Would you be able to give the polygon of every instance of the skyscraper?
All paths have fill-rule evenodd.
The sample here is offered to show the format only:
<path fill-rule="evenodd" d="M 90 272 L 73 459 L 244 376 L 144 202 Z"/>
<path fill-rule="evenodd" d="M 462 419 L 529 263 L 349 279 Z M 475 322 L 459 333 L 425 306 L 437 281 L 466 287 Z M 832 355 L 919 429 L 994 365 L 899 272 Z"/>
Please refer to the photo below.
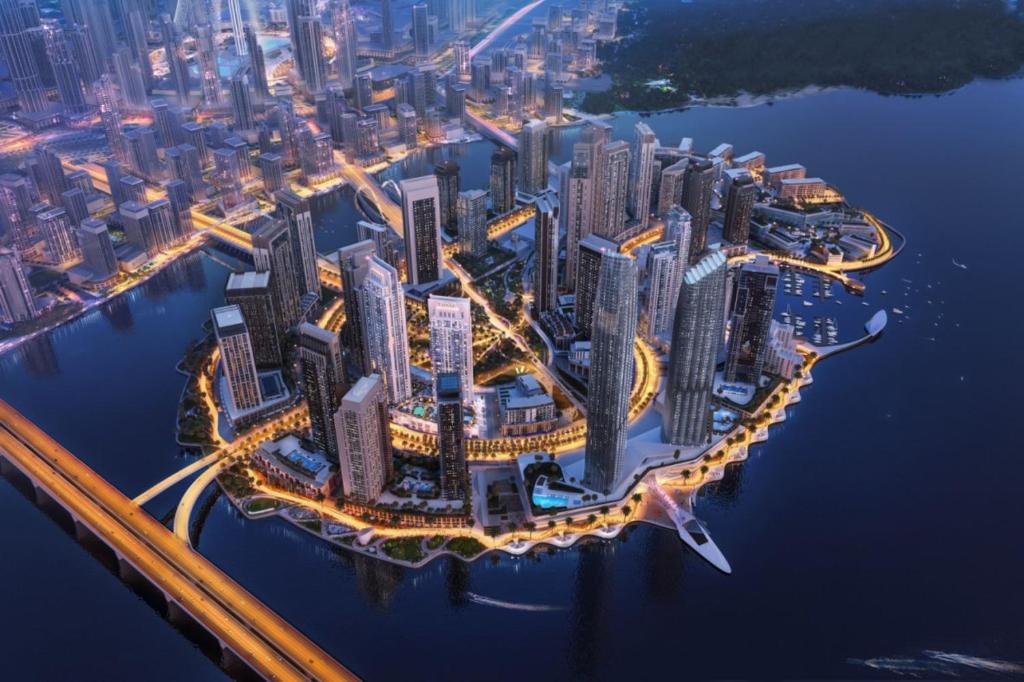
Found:
<path fill-rule="evenodd" d="M 711 215 L 711 202 L 715 177 L 715 166 L 706 159 L 691 159 L 684 174 L 681 205 L 689 212 L 692 218 L 692 233 L 688 263 L 693 264 L 700 260 L 706 245 L 708 227 Z"/>
<path fill-rule="evenodd" d="M 429 350 L 436 388 L 438 376 L 443 373 L 455 373 L 459 376 L 462 397 L 468 401 L 473 397 L 473 365 L 471 304 L 468 298 L 451 297 L 431 295 L 428 300 L 429 332 Z"/>
<path fill-rule="evenodd" d="M 440 203 L 438 183 L 435 176 L 429 175 L 399 181 L 403 212 L 403 222 L 409 284 L 417 285 L 437 281 L 440 277 L 442 262 L 440 231 Z"/>
<path fill-rule="evenodd" d="M 420 60 L 424 60 L 428 58 L 430 54 L 430 35 L 428 19 L 428 6 L 424 3 L 412 4 L 412 34 L 415 57 Z"/>
<path fill-rule="evenodd" d="M 265 192 L 272 197 L 275 197 L 277 192 L 281 190 L 285 187 L 285 183 L 282 157 L 278 154 L 271 152 L 263 153 L 259 158 L 259 165 L 263 181 L 263 185 Z"/>
<path fill-rule="evenodd" d="M 290 30 L 295 54 L 298 73 L 310 91 L 314 93 L 322 92 L 326 83 L 327 76 L 323 50 L 322 26 L 314 0 L 287 0 Z"/>
<path fill-rule="evenodd" d="M 340 464 L 343 494 L 348 498 L 365 503 L 371 503 L 379 497 L 392 473 L 392 452 L 388 418 L 383 381 L 379 375 L 372 374 L 359 379 L 344 396 L 334 418 Z"/>
<path fill-rule="evenodd" d="M 765 256 L 758 256 L 753 263 L 746 263 L 740 268 L 732 293 L 732 310 L 730 339 L 724 377 L 726 381 L 735 381 L 757 385 L 762 372 L 779 277 L 779 269 Z"/>
<path fill-rule="evenodd" d="M 482 190 L 469 190 L 458 194 L 457 217 L 459 244 L 460 252 L 479 258 L 486 255 L 488 246 L 486 193 Z"/>
<path fill-rule="evenodd" d="M 53 263 L 60 265 L 72 262 L 79 259 L 81 255 L 75 238 L 73 234 L 71 220 L 64 208 L 52 208 L 36 216 L 40 231 L 46 243 L 47 250 Z"/>
<path fill-rule="evenodd" d="M 418 146 L 417 131 L 417 115 L 413 106 L 406 103 L 402 103 L 397 106 L 396 112 L 398 120 L 399 137 L 402 143 L 406 145 L 407 149 L 412 149 Z"/>
<path fill-rule="evenodd" d="M 389 52 L 393 49 L 394 33 L 394 28 L 391 13 L 391 0 L 381 0 L 380 4 L 381 26 L 381 41 L 383 49 Z"/>
<path fill-rule="evenodd" d="M 679 269 L 679 256 L 676 246 L 673 242 L 661 242 L 651 246 L 647 259 L 648 283 L 646 293 L 643 318 L 644 322 L 643 329 L 647 337 L 652 339 L 670 332 L 677 299 L 673 284 L 678 281 L 677 273 Z"/>
<path fill-rule="evenodd" d="M 218 106 L 221 102 L 220 81 L 217 60 L 217 50 L 216 37 L 210 25 L 198 25 L 194 30 L 195 34 L 196 54 L 199 70 L 200 84 L 204 100 L 208 106 Z"/>
<path fill-rule="evenodd" d="M 263 48 L 259 43 L 257 35 L 252 26 L 245 26 L 243 30 L 251 68 L 253 87 L 259 99 L 267 99 L 270 95 L 269 87 L 266 73 L 266 66 Z"/>
<path fill-rule="evenodd" d="M 372 361 L 364 346 L 365 338 L 362 327 L 363 315 L 361 311 L 361 287 L 369 266 L 370 259 L 375 255 L 375 243 L 367 239 L 338 249 L 338 257 L 346 322 L 342 330 L 344 345 L 354 362 L 365 375 L 372 371 Z"/>
<path fill-rule="evenodd" d="M 65 37 L 62 29 L 54 23 L 47 22 L 43 29 L 47 54 L 61 100 L 67 112 L 73 114 L 79 114 L 85 112 L 88 107 L 85 98 L 79 65 Z"/>
<path fill-rule="evenodd" d="M 37 187 L 43 197 L 52 204 L 58 204 L 61 200 L 61 194 L 68 188 L 65 174 L 61 158 L 49 147 L 44 146 L 35 148 L 34 155 L 30 160 L 34 162 L 30 167 L 34 175 Z"/>
<path fill-rule="evenodd" d="M 629 187 L 630 152 L 628 143 L 620 140 L 606 143 L 597 149 L 599 174 L 593 202 L 594 214 L 593 232 L 610 240 L 614 240 L 623 232 L 626 222 L 627 195 Z"/>
<path fill-rule="evenodd" d="M 449 234 L 455 234 L 457 229 L 457 206 L 460 180 L 458 164 L 450 159 L 435 165 L 434 174 L 437 179 L 439 194 L 439 202 L 440 224 Z"/>
<path fill-rule="evenodd" d="M 470 68 L 469 45 L 467 41 L 461 40 L 453 42 L 453 49 L 456 73 L 459 79 L 464 81 L 468 79 L 470 75 Z M 453 29 L 457 32 L 464 30 L 464 20 L 461 26 L 456 22 L 453 22 Z M 461 0 L 455 0 L 453 4 L 457 7 L 461 5 Z M 461 17 L 461 13 L 455 14 L 452 16 Z"/>
<path fill-rule="evenodd" d="M 584 130 L 584 139 L 573 145 L 573 155 L 568 169 L 563 171 L 560 180 L 560 190 L 561 218 L 566 231 L 566 286 L 571 290 L 575 289 L 577 274 L 577 265 L 580 242 L 591 233 L 593 228 L 594 196 L 596 185 L 597 153 L 598 143 L 592 138 L 603 129 L 589 124 Z"/>
<path fill-rule="evenodd" d="M 273 294 L 275 311 L 278 317 L 278 334 L 282 337 L 287 335 L 289 329 L 297 323 L 301 315 L 299 301 L 301 294 L 297 287 L 296 270 L 297 266 L 294 261 L 294 250 L 291 239 L 291 233 L 283 220 L 264 218 L 252 234 L 254 264 L 257 271 L 270 273 L 270 283 Z"/>
<path fill-rule="evenodd" d="M 538 317 L 545 312 L 558 310 L 558 291 L 557 284 L 558 270 L 559 236 L 558 209 L 551 196 L 541 194 L 536 201 L 534 284 L 534 314 Z"/>
<path fill-rule="evenodd" d="M 591 338 L 592 322 L 595 307 L 601 265 L 604 252 L 618 252 L 618 245 L 595 234 L 589 234 L 579 243 L 575 291 L 575 316 L 576 328 L 584 338 Z"/>
<path fill-rule="evenodd" d="M 651 204 L 655 147 L 657 146 L 657 139 L 652 129 L 646 123 L 640 122 L 635 125 L 634 139 L 630 161 L 628 205 L 631 216 L 645 227 L 648 223 Z"/>
<path fill-rule="evenodd" d="M 381 375 L 386 386 L 387 400 L 390 404 L 397 404 L 413 397 L 409 361 L 410 356 L 406 326 L 405 299 L 397 270 L 375 255 L 368 259 L 365 273 L 358 291 L 360 322 L 363 338 L 363 348 L 369 361 L 370 368 Z"/>
<path fill-rule="evenodd" d="M 30 34 L 19 0 L 0 0 L 0 54 L 8 67 L 20 108 L 27 113 L 38 113 L 46 110 L 47 102 L 44 87 L 39 75 L 35 56 L 33 55 Z"/>
<path fill-rule="evenodd" d="M 102 72 L 109 65 L 116 46 L 116 34 L 109 0 L 80 0 L 77 4 L 79 15 L 76 20 L 87 27 L 95 53 L 95 60 Z"/>
<path fill-rule="evenodd" d="M 126 38 L 133 55 L 140 66 L 147 91 L 152 90 L 154 79 L 148 46 L 148 41 L 146 25 L 147 20 L 144 11 L 140 8 L 126 9 L 127 13 L 122 15 L 122 20 L 125 25 Z"/>
<path fill-rule="evenodd" d="M 0 226 L 12 237 L 15 248 L 21 251 L 29 249 L 35 240 L 35 227 L 30 219 L 29 209 L 32 204 L 32 194 L 29 180 L 23 175 L 16 173 L 6 173 L 0 176 Z"/>
<path fill-rule="evenodd" d="M 391 236 L 391 229 L 386 225 L 362 220 L 357 222 L 357 235 L 360 240 L 369 240 L 373 242 L 376 254 L 385 262 L 397 269 L 399 261 L 394 241 Z"/>
<path fill-rule="evenodd" d="M 515 207 L 517 177 L 516 164 L 516 153 L 508 147 L 499 146 L 491 156 L 490 173 L 490 189 L 492 210 L 498 216 L 512 211 Z"/>
<path fill-rule="evenodd" d="M 725 240 L 734 244 L 745 244 L 749 241 L 750 222 L 757 193 L 757 189 L 753 178 L 748 174 L 744 174 L 732 181 L 729 185 L 726 201 L 723 234 Z"/>
<path fill-rule="evenodd" d="M 215 336 L 220 349 L 221 367 L 227 382 L 229 398 L 233 407 L 237 410 L 243 411 L 258 407 L 263 402 L 252 351 L 250 336 L 240 307 L 232 305 L 212 309 L 211 314 Z"/>
<path fill-rule="evenodd" d="M 665 215 L 672 207 L 681 205 L 684 179 L 689 160 L 684 159 L 662 169 L 659 180 L 658 204 L 657 211 L 658 215 Z"/>
<path fill-rule="evenodd" d="M 150 257 L 154 257 L 159 251 L 159 243 L 152 225 L 152 220 L 147 206 L 134 200 L 126 200 L 119 205 L 118 212 L 118 220 L 124 229 L 128 243 L 145 253 Z"/>
<path fill-rule="evenodd" d="M 519 186 L 524 193 L 537 194 L 545 190 L 548 184 L 548 169 L 547 124 L 543 121 L 534 119 L 523 124 L 519 137 Z"/>
<path fill-rule="evenodd" d="M 236 53 L 239 57 L 244 57 L 248 55 L 248 47 L 243 34 L 243 22 L 239 0 L 227 0 L 231 25 Z"/>
<path fill-rule="evenodd" d="M 187 186 L 182 180 L 175 179 L 163 184 L 167 194 L 167 199 L 173 212 L 177 240 L 184 241 L 190 238 L 194 228 L 191 211 L 191 203 Z"/>
<path fill-rule="evenodd" d="M 253 107 L 247 68 L 238 70 L 232 77 L 230 81 L 231 107 L 234 119 L 234 128 L 238 131 L 249 131 L 254 129 L 256 125 L 255 113 Z"/>
<path fill-rule="evenodd" d="M 23 269 L 21 260 L 18 253 L 9 249 L 0 248 L 0 323 L 9 324 L 31 320 L 35 316 L 36 312 L 32 290 Z"/>
<path fill-rule="evenodd" d="M 317 253 L 315 247 L 311 208 L 308 200 L 301 197 L 290 190 L 282 190 L 277 193 L 277 203 L 278 213 L 288 226 L 294 251 L 294 256 L 296 283 L 300 295 L 310 293 L 314 294 L 319 298 L 321 294 Z"/>
<path fill-rule="evenodd" d="M 337 462 L 339 458 L 334 416 L 338 409 L 342 396 L 347 390 L 339 340 L 336 334 L 312 324 L 303 322 L 299 327 L 298 353 L 302 369 L 302 388 L 309 410 L 313 443 L 329 460 Z"/>
<path fill-rule="evenodd" d="M 592 490 L 607 493 L 620 482 L 626 440 L 629 408 L 634 366 L 633 351 L 637 321 L 637 269 L 632 257 L 607 250 L 602 256 L 592 322 L 590 369 L 587 403 L 587 425 L 584 484 Z"/>
<path fill-rule="evenodd" d="M 84 264 L 94 273 L 96 282 L 110 279 L 118 273 L 118 263 L 108 229 L 105 222 L 87 217 L 81 224 L 78 230 L 78 238 L 83 257 Z"/>
<path fill-rule="evenodd" d="M 357 37 L 354 20 L 348 0 L 334 0 L 332 6 L 332 20 L 334 39 L 336 48 L 335 57 L 335 69 L 339 80 L 344 88 L 352 88 L 357 65 Z"/>
<path fill-rule="evenodd" d="M 724 324 L 726 257 L 722 251 L 712 251 L 688 268 L 683 276 L 674 322 L 662 425 L 662 438 L 666 442 L 678 445 L 700 445 L 709 441 L 712 431 L 711 395 L 717 355 L 721 344 Z"/>
<path fill-rule="evenodd" d="M 233 273 L 229 276 L 224 292 L 226 303 L 239 306 L 249 331 L 256 366 L 263 369 L 282 366 L 283 356 L 274 305 L 274 299 L 270 283 L 270 272 L 249 272 Z"/>
<path fill-rule="evenodd" d="M 73 187 L 62 193 L 62 206 L 68 213 L 72 226 L 76 227 L 85 219 L 89 216 L 85 195 L 81 188 L 77 187 Z"/>
<path fill-rule="evenodd" d="M 464 398 L 458 373 L 444 372 L 435 375 L 435 385 L 440 467 L 441 471 L 441 496 L 448 500 L 465 500 L 469 493 L 469 479 L 465 451 L 463 419 L 463 406 Z"/>
<path fill-rule="evenodd" d="M 165 51 L 171 82 L 179 102 L 186 104 L 189 98 L 190 86 L 190 78 L 185 51 L 178 33 L 178 29 L 171 20 L 170 15 L 161 15 L 161 36 Z M 178 9 L 192 0 L 179 0 Z"/>

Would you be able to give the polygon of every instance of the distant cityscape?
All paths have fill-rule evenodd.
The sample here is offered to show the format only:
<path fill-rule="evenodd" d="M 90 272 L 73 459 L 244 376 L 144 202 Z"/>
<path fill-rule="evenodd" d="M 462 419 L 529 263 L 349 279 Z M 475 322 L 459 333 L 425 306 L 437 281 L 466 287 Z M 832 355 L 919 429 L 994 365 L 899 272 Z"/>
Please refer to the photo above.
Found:
<path fill-rule="evenodd" d="M 398 15 L 390 0 L 350 6 L 349 0 L 292 0 L 271 4 L 182 0 L 157 12 L 149 3 L 63 0 L 57 10 L 23 0 L 0 0 L 0 53 L 10 78 L 0 84 L 0 156 L 0 352 L 11 350 L 133 289 L 176 260 L 199 249 L 232 269 L 219 304 L 178 366 L 189 377 L 177 413 L 177 440 L 196 460 L 133 500 L 140 505 L 197 473 L 173 516 L 173 540 L 190 553 L 189 519 L 200 492 L 215 481 L 248 518 L 280 517 L 336 546 L 398 565 L 420 566 L 444 554 L 472 560 L 491 550 L 523 555 L 539 545 L 566 548 L 585 537 L 613 539 L 629 524 L 642 521 L 673 529 L 687 546 L 726 574 L 733 568 L 694 511 L 695 494 L 784 419 L 818 361 L 879 337 L 888 317 L 866 309 L 864 332 L 840 338 L 835 318 L 780 309 L 778 292 L 842 303 L 832 288 L 863 294 L 859 272 L 881 266 L 902 250 L 904 238 L 799 163 L 769 164 L 765 154 L 724 143 L 699 152 L 692 139 L 662 140 L 642 121 L 622 140 L 609 120 L 573 108 L 573 89 L 599 73 L 598 46 L 615 39 L 620 2 L 585 0 L 570 7 L 549 1 L 541 18 L 526 19 L 544 0 L 521 6 L 470 0 L 430 0 Z M 427 175 L 383 181 L 380 172 L 427 148 L 485 140 L 495 143 L 487 177 L 469 177 L 455 160 L 442 161 Z M 314 202 L 345 187 L 355 190 L 357 240 L 329 253 L 317 250 Z M 569 162 L 552 161 L 552 137 L 574 129 Z"/>

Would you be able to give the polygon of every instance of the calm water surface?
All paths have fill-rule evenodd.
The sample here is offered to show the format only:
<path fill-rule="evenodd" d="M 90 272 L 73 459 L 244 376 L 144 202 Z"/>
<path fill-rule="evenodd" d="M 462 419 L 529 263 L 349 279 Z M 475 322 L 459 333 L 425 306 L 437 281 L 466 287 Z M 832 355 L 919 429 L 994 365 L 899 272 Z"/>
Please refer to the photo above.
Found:
<path fill-rule="evenodd" d="M 841 306 L 843 330 L 852 333 L 877 307 L 904 309 L 878 342 L 820 365 L 802 402 L 750 459 L 701 496 L 697 508 L 736 571 L 721 576 L 665 531 L 635 526 L 625 539 L 532 558 L 486 560 L 469 565 L 442 560 L 416 572 L 350 557 L 278 521 L 248 522 L 212 495 L 198 537 L 198 549 L 359 674 L 372 679 L 465 679 L 484 666 L 490 679 L 579 677 L 610 680 L 637 673 L 689 677 L 888 677 L 912 670 L 930 676 L 984 676 L 953 655 L 1024 661 L 1021 520 L 1024 461 L 1002 432 L 1017 411 L 1012 379 L 1021 373 L 1017 257 L 1024 245 L 1019 216 L 1024 81 L 974 84 L 950 96 L 904 100 L 842 90 L 750 109 L 696 109 L 646 118 L 666 145 L 690 135 L 701 151 L 727 140 L 741 153 L 760 149 L 773 165 L 798 161 L 907 234 L 911 243 L 899 260 L 867 277 L 869 308 L 847 298 Z M 220 295 L 226 270 L 198 254 L 105 312 L 98 311 L 22 351 L 0 358 L 0 394 L 130 494 L 141 490 L 184 463 L 171 443 L 174 411 L 182 379 L 172 368 Z M 12 623 L 0 640 L 3 670 L 16 678 L 92 674 L 113 678 L 214 679 L 223 674 L 9 484 L 0 484 L 6 555 L 0 566 Z M 318 208 L 318 246 L 325 252 L 355 238 L 350 200 Z M 478 144 L 465 164 L 484 169 L 490 149 Z M 616 132 L 629 140 L 635 115 L 615 119 Z M 149 505 L 161 517 L 175 505 L 173 493 Z M 555 155 L 566 158 L 575 132 L 566 132 Z M 463 179 L 463 189 L 487 184 Z"/>

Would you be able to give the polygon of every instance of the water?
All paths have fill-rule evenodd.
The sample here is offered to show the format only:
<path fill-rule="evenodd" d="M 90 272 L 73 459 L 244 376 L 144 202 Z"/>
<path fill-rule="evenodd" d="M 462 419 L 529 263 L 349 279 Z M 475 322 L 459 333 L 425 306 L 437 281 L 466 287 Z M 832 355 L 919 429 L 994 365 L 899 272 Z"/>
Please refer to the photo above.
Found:
<path fill-rule="evenodd" d="M 645 118 L 667 145 L 690 135 L 702 151 L 728 140 L 740 154 L 758 148 L 774 164 L 799 162 L 908 235 L 911 244 L 898 260 L 867 276 L 869 308 L 844 298 L 841 334 L 851 334 L 878 306 L 905 308 L 877 342 L 818 365 L 814 384 L 766 444 L 699 500 L 696 509 L 735 568 L 733 576 L 720 575 L 666 531 L 635 526 L 626 539 L 531 558 L 483 560 L 470 565 L 441 560 L 415 572 L 348 556 L 278 521 L 247 522 L 221 499 L 213 502 L 197 543 L 201 551 L 356 672 L 370 679 L 563 678 L 616 679 L 634 674 L 685 677 L 893 677 L 898 666 L 974 678 L 987 674 L 964 656 L 1024 661 L 1019 619 L 1024 603 L 1018 581 L 1024 562 L 1019 530 L 1024 464 L 1004 427 L 1016 414 L 1012 379 L 1020 373 L 1016 256 L 1024 245 L 1016 221 L 1024 139 L 1018 132 L 1024 81 L 974 84 L 950 96 L 907 100 L 842 90 L 750 109 L 697 109 Z M 0 393 L 125 490 L 136 492 L 182 464 L 169 440 L 180 379 L 172 367 L 218 297 L 225 271 L 197 255 L 171 285 L 143 290 L 121 315 L 98 313 L 53 336 L 49 348 L 0 360 Z M 219 678 L 219 671 L 8 485 L 0 484 L 8 552 L 1 566 L 8 587 L 5 607 L 19 620 L 0 640 L 0 654 L 11 677 L 52 676 L 86 668 L 116 679 L 153 673 L 152 659 L 167 679 Z M 341 201 L 317 233 L 322 252 L 355 237 Z M 627 140 L 636 116 L 619 116 L 614 127 Z M 155 501 L 150 510 L 159 516 L 174 506 L 173 495 Z M 506 608 L 509 604 L 551 607 L 549 611 Z"/>
<path fill-rule="evenodd" d="M 468 143 L 447 145 L 425 149 L 420 149 L 378 174 L 379 181 L 393 180 L 397 183 L 403 179 L 425 175 L 433 173 L 435 165 L 443 161 L 452 160 L 459 164 L 460 182 L 460 190 L 480 189 L 489 190 L 490 168 L 490 158 L 494 150 L 494 145 L 486 140 Z"/>

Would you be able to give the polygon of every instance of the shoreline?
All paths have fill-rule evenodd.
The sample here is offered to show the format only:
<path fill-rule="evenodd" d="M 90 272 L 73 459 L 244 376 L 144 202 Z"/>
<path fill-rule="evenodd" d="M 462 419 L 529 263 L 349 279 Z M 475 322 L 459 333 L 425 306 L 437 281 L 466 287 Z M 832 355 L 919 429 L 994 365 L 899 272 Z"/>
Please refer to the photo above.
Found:
<path fill-rule="evenodd" d="M 209 238 L 208 232 L 196 232 L 191 239 L 195 242 L 183 246 L 183 251 L 155 267 L 129 286 L 112 295 L 95 299 L 83 305 L 75 312 L 39 330 L 0 342 L 0 357 L 5 354 L 38 337 L 56 330 L 61 327 L 82 317 L 86 314 L 117 299 L 123 295 L 133 291 L 170 265 L 205 245 Z"/>
<path fill-rule="evenodd" d="M 764 94 L 755 94 L 745 91 L 732 95 L 722 95 L 710 97 L 696 97 L 678 105 L 657 109 L 624 108 L 606 112 L 596 113 L 587 111 L 580 107 L 574 107 L 586 116 L 599 117 L 614 117 L 621 114 L 636 115 L 643 117 L 674 113 L 681 113 L 691 108 L 713 108 L 744 109 L 767 105 L 770 106 L 777 102 L 845 91 L 869 94 L 887 98 L 918 99 L 928 97 L 944 97 L 953 95 L 973 85 L 1004 82 L 1024 79 L 1024 67 L 1019 71 L 1003 78 L 977 77 L 968 82 L 949 90 L 930 92 L 881 92 L 870 88 L 847 85 L 825 86 L 810 84 L 799 88 Z"/>
<path fill-rule="evenodd" d="M 371 558 L 407 568 L 418 569 L 445 555 L 454 556 L 466 563 L 472 563 L 493 552 L 503 552 L 511 556 L 521 556 L 547 546 L 553 550 L 568 549 L 584 540 L 613 540 L 631 525 L 645 523 L 671 531 L 675 527 L 660 519 L 644 517 L 639 508 L 621 522 L 548 535 L 537 539 L 520 537 L 518 532 L 490 538 L 473 526 L 455 532 L 447 528 L 399 528 L 378 530 L 371 526 L 355 527 L 336 518 L 341 514 L 328 512 L 322 503 L 307 500 L 305 504 L 275 496 L 274 491 L 258 487 L 255 494 L 242 498 L 234 497 L 217 477 L 217 485 L 236 510 L 252 522 L 277 517 L 298 529 L 334 546 Z M 801 390 L 814 384 L 811 370 L 816 363 L 827 356 L 810 357 L 807 370 L 778 406 L 765 409 L 761 414 L 769 418 L 766 425 L 747 431 L 750 441 L 727 446 L 728 436 L 724 436 L 687 461 L 669 461 L 651 468 L 629 488 L 623 498 L 607 505 L 612 507 L 628 501 L 639 490 L 646 492 L 647 478 L 661 474 L 679 474 L 703 462 L 712 462 L 711 457 L 718 457 L 697 482 L 684 485 L 687 500 L 691 506 L 699 490 L 706 485 L 722 480 L 727 466 L 747 461 L 751 447 L 768 442 L 771 427 L 786 422 L 788 407 L 802 402 Z M 419 537 L 421 549 L 426 555 L 412 563 L 389 556 L 380 548 L 388 539 Z M 483 544 L 483 549 L 471 558 L 446 548 L 449 541 L 458 537 L 472 538 Z M 277 508 L 252 512 L 246 509 L 247 504 L 260 499 L 274 499 L 278 504 Z M 350 527 L 345 532 L 328 535 L 323 528 L 327 522 Z M 437 549 L 429 550 L 423 548 L 428 539 L 436 535 L 446 538 Z M 359 544 L 358 535 L 368 529 L 376 530 L 364 546 Z M 298 518 L 289 514 L 289 510 L 299 510 L 316 517 Z M 551 529 L 538 529 L 533 531 L 523 530 L 525 534 L 546 533 Z M 305 524 L 310 521 L 319 521 L 318 531 Z M 497 538 L 508 536 L 513 538 L 498 545 Z M 341 538 L 352 538 L 352 542 L 343 542 Z M 762 405 L 767 405 L 770 399 L 769 394 Z"/>

